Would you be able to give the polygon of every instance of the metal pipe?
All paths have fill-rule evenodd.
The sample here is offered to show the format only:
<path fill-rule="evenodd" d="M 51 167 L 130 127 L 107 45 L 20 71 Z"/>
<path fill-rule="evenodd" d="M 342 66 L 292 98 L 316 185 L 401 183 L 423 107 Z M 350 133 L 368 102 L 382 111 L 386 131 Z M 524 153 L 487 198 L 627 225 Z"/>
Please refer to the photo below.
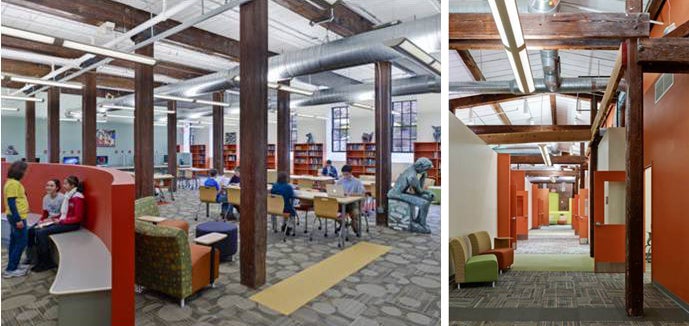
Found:
<path fill-rule="evenodd" d="M 541 50 L 540 53 L 544 76 L 544 82 L 547 88 L 551 92 L 557 92 L 561 83 L 561 76 L 560 59 L 558 50 Z M 559 12 L 559 8 L 560 0 L 529 0 L 529 12 L 548 14 L 553 14 Z"/>
<path fill-rule="evenodd" d="M 517 85 L 515 80 L 510 81 L 482 81 L 460 82 L 451 82 L 448 90 L 452 93 L 468 93 L 491 94 L 522 94 Z M 560 86 L 556 93 L 584 93 L 589 92 L 604 91 L 609 80 L 608 78 L 562 78 Z M 544 79 L 534 79 L 535 87 L 535 93 L 551 93 L 545 83 Z"/>

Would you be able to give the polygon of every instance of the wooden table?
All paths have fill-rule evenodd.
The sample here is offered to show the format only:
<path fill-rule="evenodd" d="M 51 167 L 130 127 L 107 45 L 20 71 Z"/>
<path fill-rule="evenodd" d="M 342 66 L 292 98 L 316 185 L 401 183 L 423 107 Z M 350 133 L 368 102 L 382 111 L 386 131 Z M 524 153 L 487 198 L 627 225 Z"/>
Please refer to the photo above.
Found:
<path fill-rule="evenodd" d="M 140 216 L 136 218 L 141 221 L 150 222 L 154 224 L 156 224 L 164 221 L 168 218 L 163 217 L 153 216 Z"/>
<path fill-rule="evenodd" d="M 227 238 L 227 234 L 215 232 L 212 232 L 197 238 L 194 241 L 198 244 L 211 247 L 210 277 L 211 286 L 215 287 L 214 283 L 215 273 L 214 275 L 215 261 L 215 250 L 216 252 L 215 244 L 224 239 Z"/>

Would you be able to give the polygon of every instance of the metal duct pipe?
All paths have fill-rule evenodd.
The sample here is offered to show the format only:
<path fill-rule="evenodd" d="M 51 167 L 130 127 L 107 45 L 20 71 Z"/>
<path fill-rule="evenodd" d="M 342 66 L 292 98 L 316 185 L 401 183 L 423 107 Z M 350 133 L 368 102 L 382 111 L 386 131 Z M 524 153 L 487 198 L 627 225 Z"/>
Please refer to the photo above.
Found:
<path fill-rule="evenodd" d="M 268 79 L 272 81 L 294 78 L 294 77 L 339 69 L 381 61 L 389 61 L 402 62 L 407 59 L 404 55 L 383 43 L 387 41 L 402 38 L 406 38 L 421 48 L 440 49 L 440 14 L 430 17 L 363 33 L 324 44 L 275 56 L 269 58 L 269 68 Z M 159 87 L 154 90 L 154 94 L 161 94 L 179 96 L 194 96 L 239 86 L 239 82 L 233 79 L 240 74 L 238 66 L 227 71 L 210 74 L 174 84 Z M 106 102 L 110 104 L 133 103 L 134 95 L 129 95 Z M 427 71 L 420 69 L 415 65 L 406 67 L 420 74 L 427 74 Z"/>
<path fill-rule="evenodd" d="M 450 83 L 449 88 L 450 92 L 459 93 L 500 94 L 504 94 L 508 93 L 515 94 L 522 94 L 517 85 L 515 80 L 510 81 L 486 81 L 456 82 Z M 560 86 L 556 93 L 583 93 L 600 91 L 604 91 L 609 80 L 608 78 L 562 78 Z M 544 79 L 534 79 L 535 87 L 535 93 L 549 93 L 551 92 L 546 85 Z"/>
<path fill-rule="evenodd" d="M 348 103 L 372 100 L 374 96 L 374 84 L 369 83 L 365 84 L 353 85 L 335 89 L 328 89 L 317 92 L 313 96 L 293 101 L 293 105 L 301 107 L 344 102 Z M 428 93 L 440 93 L 440 77 L 418 76 L 409 78 L 394 80 L 392 82 L 392 96 L 398 96 Z"/>
<path fill-rule="evenodd" d="M 544 76 L 544 83 L 550 92 L 557 92 L 561 83 L 561 76 L 560 59 L 558 50 L 541 50 L 540 53 Z M 559 8 L 560 0 L 529 0 L 529 12 L 549 14 L 553 14 L 559 12 Z"/>

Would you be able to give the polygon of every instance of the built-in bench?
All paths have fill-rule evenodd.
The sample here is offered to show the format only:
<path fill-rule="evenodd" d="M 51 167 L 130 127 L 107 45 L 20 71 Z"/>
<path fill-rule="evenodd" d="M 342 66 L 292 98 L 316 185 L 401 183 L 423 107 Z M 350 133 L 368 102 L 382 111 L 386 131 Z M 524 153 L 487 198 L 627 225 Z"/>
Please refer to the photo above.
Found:
<path fill-rule="evenodd" d="M 76 231 L 51 235 L 50 237 L 55 246 L 59 260 L 57 274 L 50 290 L 50 294 L 55 295 L 58 303 L 58 325 L 111 325 L 111 253 L 97 235 L 84 228 Z"/>

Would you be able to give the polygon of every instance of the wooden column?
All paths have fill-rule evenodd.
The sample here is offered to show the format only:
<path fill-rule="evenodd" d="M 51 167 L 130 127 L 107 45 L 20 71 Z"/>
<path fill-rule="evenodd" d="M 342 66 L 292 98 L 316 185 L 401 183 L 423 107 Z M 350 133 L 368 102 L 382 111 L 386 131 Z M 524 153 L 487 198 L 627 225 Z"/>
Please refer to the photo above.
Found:
<path fill-rule="evenodd" d="M 224 163 L 223 157 L 224 131 L 224 106 L 214 105 L 212 108 L 212 120 L 213 118 L 212 126 L 213 146 L 212 150 L 213 156 L 213 168 L 217 170 L 219 175 L 223 175 Z M 223 91 L 213 93 L 213 101 L 224 102 L 224 92 Z"/>
<path fill-rule="evenodd" d="M 392 80 L 391 75 L 391 62 L 375 62 L 375 128 L 376 156 L 376 201 L 378 206 L 376 210 L 376 224 L 386 226 L 388 222 L 388 207 L 387 194 L 390 188 L 391 178 L 391 144 L 392 140 L 391 125 L 391 108 L 392 104 L 391 93 Z"/>
<path fill-rule="evenodd" d="M 283 172 L 289 176 L 291 171 L 290 164 L 291 134 L 291 121 L 290 98 L 290 93 L 279 89 L 277 92 L 277 166 L 278 173 Z M 291 81 L 287 80 L 285 81 L 281 81 L 280 84 L 289 85 Z"/>
<path fill-rule="evenodd" d="M 84 77 L 84 86 L 82 90 L 82 165 L 88 165 L 95 166 L 97 153 L 96 142 L 97 114 L 96 100 L 97 96 L 96 81 L 95 73 L 86 73 Z"/>
<path fill-rule="evenodd" d="M 173 175 L 176 179 L 177 175 L 177 112 L 176 101 L 170 99 L 167 103 L 167 109 L 170 111 L 175 111 L 172 113 L 168 113 L 167 118 L 167 144 L 168 166 L 168 174 Z M 171 186 L 173 190 L 176 190 L 176 182 L 172 182 Z"/>
<path fill-rule="evenodd" d="M 153 127 L 153 66 L 136 63 L 135 66 L 135 88 L 134 153 L 135 178 L 136 198 L 140 198 L 154 195 L 154 181 L 153 177 L 154 171 L 153 167 L 154 163 L 153 154 L 154 150 Z M 153 44 L 135 50 L 137 54 L 153 57 L 154 53 Z M 134 41 L 147 39 L 147 35 L 141 34 Z"/>
<path fill-rule="evenodd" d="M 47 112 L 48 142 L 47 140 L 48 148 L 48 162 L 53 163 L 60 163 L 60 91 L 58 87 L 51 87 L 48 89 Z"/>
<path fill-rule="evenodd" d="M 629 316 L 643 316 L 643 299 L 644 245 L 644 172 L 643 121 L 643 74 L 641 66 L 637 64 L 638 48 L 636 39 L 628 39 L 626 43 L 627 49 L 627 62 L 626 79 L 628 88 L 626 102 L 626 197 L 626 256 L 625 291 L 626 311 Z"/>
<path fill-rule="evenodd" d="M 583 163 L 581 166 L 580 164 L 580 172 L 579 183 L 578 187 L 581 189 L 585 189 L 586 168 L 585 170 Z M 584 157 L 585 153 L 585 143 L 581 141 L 580 146 L 580 156 Z"/>
<path fill-rule="evenodd" d="M 594 209 L 595 187 L 594 176 L 597 169 L 598 157 L 598 144 L 600 140 L 600 136 L 596 136 L 591 144 L 591 148 L 589 162 L 589 215 L 589 229 L 590 237 L 589 235 L 590 257 L 594 257 L 594 240 L 595 228 Z M 591 110 L 590 112 L 592 125 L 598 111 L 597 102 L 594 95 L 590 101 Z"/>
<path fill-rule="evenodd" d="M 36 118 L 35 113 L 35 102 L 27 101 L 25 105 L 25 146 L 26 150 L 25 157 L 27 162 L 34 162 L 36 157 L 36 147 L 35 132 L 36 134 L 35 122 Z"/>
<path fill-rule="evenodd" d="M 242 284 L 251 288 L 257 288 L 264 284 L 266 279 L 266 236 L 267 231 L 266 188 L 267 181 L 266 164 L 267 136 L 267 110 L 268 10 L 268 0 L 254 0 L 240 6 L 240 86 L 242 91 L 240 97 L 240 160 L 242 171 L 242 188 L 240 202 L 241 215 L 240 224 L 240 242 L 240 280 Z"/>

